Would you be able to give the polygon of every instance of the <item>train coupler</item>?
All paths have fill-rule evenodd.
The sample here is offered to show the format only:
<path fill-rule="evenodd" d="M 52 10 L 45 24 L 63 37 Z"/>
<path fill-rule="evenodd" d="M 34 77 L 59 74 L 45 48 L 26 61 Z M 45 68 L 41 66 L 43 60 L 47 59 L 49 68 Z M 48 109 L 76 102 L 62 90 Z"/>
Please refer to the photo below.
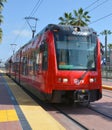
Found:
<path fill-rule="evenodd" d="M 75 102 L 89 102 L 90 100 L 90 94 L 88 90 L 76 90 L 74 93 L 74 98 Z"/>

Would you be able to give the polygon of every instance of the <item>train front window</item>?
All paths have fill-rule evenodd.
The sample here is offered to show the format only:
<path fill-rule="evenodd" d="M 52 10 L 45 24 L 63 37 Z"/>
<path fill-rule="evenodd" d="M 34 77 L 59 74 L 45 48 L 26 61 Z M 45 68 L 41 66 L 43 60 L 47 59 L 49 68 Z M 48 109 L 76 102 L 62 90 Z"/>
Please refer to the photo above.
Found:
<path fill-rule="evenodd" d="M 58 69 L 63 70 L 95 70 L 96 64 L 96 52 L 97 54 L 96 47 L 96 36 L 94 35 L 63 35 L 56 34 L 55 37 L 56 52 L 57 58 Z"/>

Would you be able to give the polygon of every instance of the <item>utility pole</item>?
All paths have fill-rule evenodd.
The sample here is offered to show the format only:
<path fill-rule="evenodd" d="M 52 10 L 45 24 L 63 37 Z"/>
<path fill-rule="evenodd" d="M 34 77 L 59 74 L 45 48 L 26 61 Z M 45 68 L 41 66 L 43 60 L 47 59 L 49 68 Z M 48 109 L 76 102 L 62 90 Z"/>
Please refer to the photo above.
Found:
<path fill-rule="evenodd" d="M 17 44 L 10 44 L 13 52 L 13 56 L 15 52 L 15 48 Z"/>
<path fill-rule="evenodd" d="M 38 19 L 34 17 L 25 17 L 26 20 L 32 32 L 32 38 L 34 38 L 36 30 L 37 21 Z M 32 24 L 31 22 L 32 20 Z"/>
<path fill-rule="evenodd" d="M 101 34 L 105 36 L 105 57 L 107 63 L 107 36 L 111 34 L 112 34 L 112 32 L 110 30 L 106 30 L 106 28 L 104 31 L 99 34 Z"/>
<path fill-rule="evenodd" d="M 107 61 L 107 32 L 105 35 L 105 53 L 106 63 Z"/>

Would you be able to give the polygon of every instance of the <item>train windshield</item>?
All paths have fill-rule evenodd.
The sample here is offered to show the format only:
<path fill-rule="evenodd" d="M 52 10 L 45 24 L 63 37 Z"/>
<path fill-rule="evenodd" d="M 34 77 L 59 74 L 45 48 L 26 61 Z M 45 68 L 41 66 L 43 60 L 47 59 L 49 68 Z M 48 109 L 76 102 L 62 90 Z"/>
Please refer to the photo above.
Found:
<path fill-rule="evenodd" d="M 59 33 L 55 34 L 55 41 L 56 53 L 58 68 L 60 70 L 95 70 L 96 68 L 96 52 L 97 54 L 96 43 L 97 41 L 96 36 L 95 34 L 87 35 L 80 35 L 70 34 L 66 34 L 66 35 L 62 33 L 58 34 Z"/>

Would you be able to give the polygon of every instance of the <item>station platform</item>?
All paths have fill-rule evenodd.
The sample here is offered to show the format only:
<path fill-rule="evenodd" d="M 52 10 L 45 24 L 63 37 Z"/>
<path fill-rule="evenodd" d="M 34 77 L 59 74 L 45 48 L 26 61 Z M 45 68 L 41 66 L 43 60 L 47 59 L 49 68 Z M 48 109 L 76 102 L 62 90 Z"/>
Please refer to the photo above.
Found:
<path fill-rule="evenodd" d="M 38 104 L 29 96 L 15 83 L 7 76 L 5 74 L 1 74 L 0 72 L 0 130 L 65 130 L 65 128 L 49 114 Z"/>

